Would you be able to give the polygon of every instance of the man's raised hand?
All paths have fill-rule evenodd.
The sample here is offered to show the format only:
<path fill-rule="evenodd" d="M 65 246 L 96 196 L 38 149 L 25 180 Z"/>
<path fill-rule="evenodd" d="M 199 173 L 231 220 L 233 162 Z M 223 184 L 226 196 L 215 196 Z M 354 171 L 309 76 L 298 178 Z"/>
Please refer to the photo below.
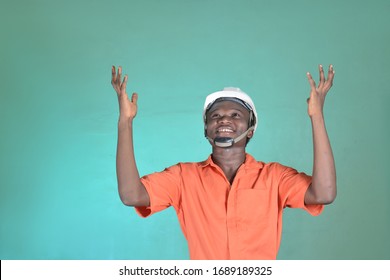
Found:
<path fill-rule="evenodd" d="M 137 113 L 137 101 L 138 97 L 137 93 L 133 93 L 130 101 L 126 92 L 126 88 L 128 77 L 129 76 L 125 75 L 122 82 L 122 68 L 120 65 L 118 68 L 118 72 L 116 72 L 115 66 L 112 66 L 112 76 L 111 83 L 117 94 L 118 98 L 120 113 L 120 119 L 127 120 L 133 120 Z"/>
<path fill-rule="evenodd" d="M 327 79 L 325 79 L 324 71 L 322 65 L 319 65 L 319 70 L 320 80 L 318 86 L 317 86 L 310 73 L 307 73 L 308 80 L 311 88 L 310 95 L 307 101 L 308 103 L 308 113 L 310 117 L 319 116 L 323 116 L 323 108 L 326 96 L 328 92 L 332 86 L 335 72 L 332 65 L 329 66 Z"/>

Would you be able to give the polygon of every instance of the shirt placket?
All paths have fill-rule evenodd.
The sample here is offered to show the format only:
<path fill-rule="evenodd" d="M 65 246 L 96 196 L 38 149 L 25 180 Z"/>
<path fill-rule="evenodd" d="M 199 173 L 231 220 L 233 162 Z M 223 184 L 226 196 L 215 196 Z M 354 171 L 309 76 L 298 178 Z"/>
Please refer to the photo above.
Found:
<path fill-rule="evenodd" d="M 230 259 L 240 259 L 239 252 L 239 223 L 238 225 L 239 218 L 237 212 L 237 194 L 238 184 L 241 175 L 244 171 L 242 165 L 237 172 L 229 191 L 228 195 L 227 204 L 227 219 L 228 243 Z"/>

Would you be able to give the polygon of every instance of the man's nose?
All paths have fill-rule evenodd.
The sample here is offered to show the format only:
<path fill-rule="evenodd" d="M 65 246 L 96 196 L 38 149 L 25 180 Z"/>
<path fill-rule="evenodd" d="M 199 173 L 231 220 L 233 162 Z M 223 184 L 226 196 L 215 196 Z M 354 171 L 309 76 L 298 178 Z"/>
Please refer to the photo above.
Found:
<path fill-rule="evenodd" d="M 224 115 L 222 116 L 218 119 L 219 124 L 220 123 L 230 123 L 232 118 L 231 117 L 227 115 Z"/>

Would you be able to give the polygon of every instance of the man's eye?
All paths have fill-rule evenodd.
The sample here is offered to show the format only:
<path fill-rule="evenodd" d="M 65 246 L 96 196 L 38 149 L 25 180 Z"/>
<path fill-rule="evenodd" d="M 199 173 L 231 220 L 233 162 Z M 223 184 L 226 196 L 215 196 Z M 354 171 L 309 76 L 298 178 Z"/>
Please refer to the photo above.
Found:
<path fill-rule="evenodd" d="M 218 114 L 215 114 L 211 115 L 211 118 L 216 119 L 214 118 L 218 118 L 221 116 Z"/>
<path fill-rule="evenodd" d="M 237 113 L 233 113 L 232 116 L 234 118 L 238 118 L 241 116 Z"/>

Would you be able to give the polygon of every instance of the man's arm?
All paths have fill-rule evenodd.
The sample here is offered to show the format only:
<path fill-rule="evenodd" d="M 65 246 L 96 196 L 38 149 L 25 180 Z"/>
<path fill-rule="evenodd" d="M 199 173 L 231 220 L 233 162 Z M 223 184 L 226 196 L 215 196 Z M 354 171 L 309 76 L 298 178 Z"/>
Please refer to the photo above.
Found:
<path fill-rule="evenodd" d="M 118 189 L 121 200 L 125 205 L 132 206 L 149 206 L 150 202 L 149 196 L 145 188 L 141 182 L 135 160 L 133 144 L 133 121 L 137 112 L 137 103 L 138 95 L 134 92 L 130 101 L 126 92 L 126 87 L 128 78 L 126 74 L 122 82 L 121 80 L 122 68 L 118 66 L 118 72 L 117 74 L 114 65 L 112 68 L 112 78 L 111 82 L 113 87 L 117 93 L 120 113 L 118 124 L 118 136 L 116 162 L 117 179 L 118 183 Z"/>
<path fill-rule="evenodd" d="M 336 197 L 337 192 L 336 181 L 336 173 L 334 159 L 331 146 L 325 125 L 325 122 L 323 114 L 323 108 L 326 95 L 333 84 L 334 72 L 332 64 L 329 67 L 327 80 L 325 78 L 322 65 L 319 66 L 320 77 L 320 81 L 317 87 L 310 73 L 307 73 L 308 78 L 311 88 L 310 97 L 308 100 L 308 113 L 311 119 L 313 138 L 313 150 L 314 156 L 313 167 L 312 182 L 305 195 L 305 204 L 329 204 L 333 202 Z"/>

